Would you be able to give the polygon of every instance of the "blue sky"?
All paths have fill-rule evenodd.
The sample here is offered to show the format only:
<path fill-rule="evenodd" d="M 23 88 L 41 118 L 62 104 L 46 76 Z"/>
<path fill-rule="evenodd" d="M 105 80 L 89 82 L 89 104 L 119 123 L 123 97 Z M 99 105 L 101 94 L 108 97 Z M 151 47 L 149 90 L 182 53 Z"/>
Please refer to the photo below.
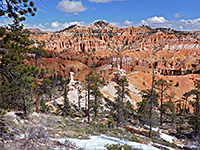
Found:
<path fill-rule="evenodd" d="M 200 30 L 200 0 L 42 0 L 43 4 L 40 0 L 34 0 L 38 11 L 35 17 L 28 17 L 24 23 L 26 28 L 39 28 L 43 30 L 47 30 L 54 31 L 62 29 L 74 24 L 83 25 L 87 25 L 92 23 L 97 20 L 104 20 L 116 26 L 123 27 L 144 25 L 148 25 L 154 28 L 159 27 L 171 28 L 178 30 Z M 5 18 L 0 18 L 0 25 L 6 24 L 9 20 Z"/>

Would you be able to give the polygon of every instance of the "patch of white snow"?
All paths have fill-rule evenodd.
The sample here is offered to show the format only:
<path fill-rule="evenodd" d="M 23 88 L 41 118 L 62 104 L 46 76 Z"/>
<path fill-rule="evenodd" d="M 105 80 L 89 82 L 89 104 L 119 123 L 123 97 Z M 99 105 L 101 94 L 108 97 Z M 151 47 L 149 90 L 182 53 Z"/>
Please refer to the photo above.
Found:
<path fill-rule="evenodd" d="M 156 143 L 154 143 L 155 145 L 163 147 L 169 150 L 176 150 L 172 148 L 167 146 Z"/>
<path fill-rule="evenodd" d="M 39 117 L 39 114 L 37 112 L 33 112 L 32 115 L 32 116 Z"/>
<path fill-rule="evenodd" d="M 91 136 L 90 139 L 82 139 L 84 140 L 78 139 L 71 139 L 73 138 L 65 139 L 53 139 L 51 140 L 58 141 L 64 144 L 66 139 L 67 140 L 68 140 L 76 145 L 77 147 L 82 148 L 86 150 L 106 150 L 105 145 L 108 144 L 119 144 L 123 145 L 126 144 L 132 146 L 133 148 L 137 148 L 145 150 L 160 150 L 157 148 L 150 145 L 152 144 L 147 145 L 135 142 L 121 140 L 117 138 L 111 137 L 105 135 L 102 135 L 98 136 Z"/>
<path fill-rule="evenodd" d="M 160 136 L 162 139 L 171 143 L 173 143 L 173 142 L 176 138 L 177 137 L 171 136 L 166 134 L 161 132 L 162 131 L 159 131 L 160 135 Z"/>

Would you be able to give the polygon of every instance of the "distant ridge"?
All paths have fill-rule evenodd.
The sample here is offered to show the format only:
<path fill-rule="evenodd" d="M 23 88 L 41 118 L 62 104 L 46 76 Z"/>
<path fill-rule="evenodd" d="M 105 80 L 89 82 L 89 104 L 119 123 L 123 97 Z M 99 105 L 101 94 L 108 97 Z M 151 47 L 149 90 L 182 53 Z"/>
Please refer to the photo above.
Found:
<path fill-rule="evenodd" d="M 58 33 L 66 31 L 72 29 L 77 26 L 77 24 L 73 24 L 75 25 L 72 25 L 66 28 L 59 31 L 58 32 Z"/>
<path fill-rule="evenodd" d="M 104 21 L 97 21 L 93 23 L 95 26 L 100 27 L 104 27 L 109 25 L 110 24 Z"/>

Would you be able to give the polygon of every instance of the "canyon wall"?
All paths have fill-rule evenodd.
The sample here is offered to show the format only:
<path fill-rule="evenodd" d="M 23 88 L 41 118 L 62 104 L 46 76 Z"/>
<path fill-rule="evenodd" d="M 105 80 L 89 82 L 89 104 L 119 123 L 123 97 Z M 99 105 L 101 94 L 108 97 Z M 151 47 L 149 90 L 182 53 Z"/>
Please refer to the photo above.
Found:
<path fill-rule="evenodd" d="M 77 72 L 84 71 L 85 67 L 81 67 L 85 65 L 90 68 L 98 67 L 108 63 L 112 64 L 116 68 L 118 63 L 121 67 L 129 72 L 134 70 L 134 66 L 141 66 L 149 68 L 152 68 L 153 63 L 156 62 L 156 73 L 166 75 L 181 75 L 194 73 L 198 73 L 200 69 L 199 65 L 200 59 L 200 31 L 192 32 L 184 32 L 161 28 L 157 29 L 153 29 L 147 26 L 132 27 L 126 28 L 121 28 L 113 26 L 103 21 L 98 21 L 88 26 L 80 26 L 74 25 L 60 31 L 54 32 L 35 31 L 31 29 L 31 34 L 30 38 L 34 40 L 44 41 L 47 55 L 46 59 L 51 58 L 48 61 L 54 61 L 58 63 L 54 68 L 58 68 L 58 66 L 68 66 L 59 64 L 66 60 L 80 63 L 79 69 L 70 68 L 66 69 L 66 72 L 73 69 Z M 61 59 L 59 63 L 57 59 Z"/>

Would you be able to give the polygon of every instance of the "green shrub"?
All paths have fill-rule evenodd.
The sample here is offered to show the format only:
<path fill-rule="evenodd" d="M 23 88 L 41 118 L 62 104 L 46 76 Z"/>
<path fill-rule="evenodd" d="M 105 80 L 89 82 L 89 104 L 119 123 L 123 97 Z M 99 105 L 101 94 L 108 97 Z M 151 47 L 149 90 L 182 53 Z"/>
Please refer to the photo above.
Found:
<path fill-rule="evenodd" d="M 50 108 L 50 107 L 46 105 L 45 100 L 42 98 L 39 102 L 40 110 L 42 113 L 46 113 L 49 112 Z"/>
<path fill-rule="evenodd" d="M 136 148 L 133 148 L 130 146 L 126 144 L 122 145 L 118 144 L 110 144 L 112 145 L 106 144 L 105 147 L 109 150 L 123 150 L 121 149 L 128 150 L 140 150 Z"/>
<path fill-rule="evenodd" d="M 177 148 L 178 146 L 176 144 L 172 143 L 169 142 L 164 140 L 152 139 L 152 142 L 156 143 L 170 147 Z"/>
<path fill-rule="evenodd" d="M 3 110 L 0 110 L 0 115 L 2 116 L 6 114 L 7 113 Z"/>
<path fill-rule="evenodd" d="M 139 139 L 137 137 L 132 136 L 129 138 L 129 142 L 130 141 L 141 143 Z"/>

